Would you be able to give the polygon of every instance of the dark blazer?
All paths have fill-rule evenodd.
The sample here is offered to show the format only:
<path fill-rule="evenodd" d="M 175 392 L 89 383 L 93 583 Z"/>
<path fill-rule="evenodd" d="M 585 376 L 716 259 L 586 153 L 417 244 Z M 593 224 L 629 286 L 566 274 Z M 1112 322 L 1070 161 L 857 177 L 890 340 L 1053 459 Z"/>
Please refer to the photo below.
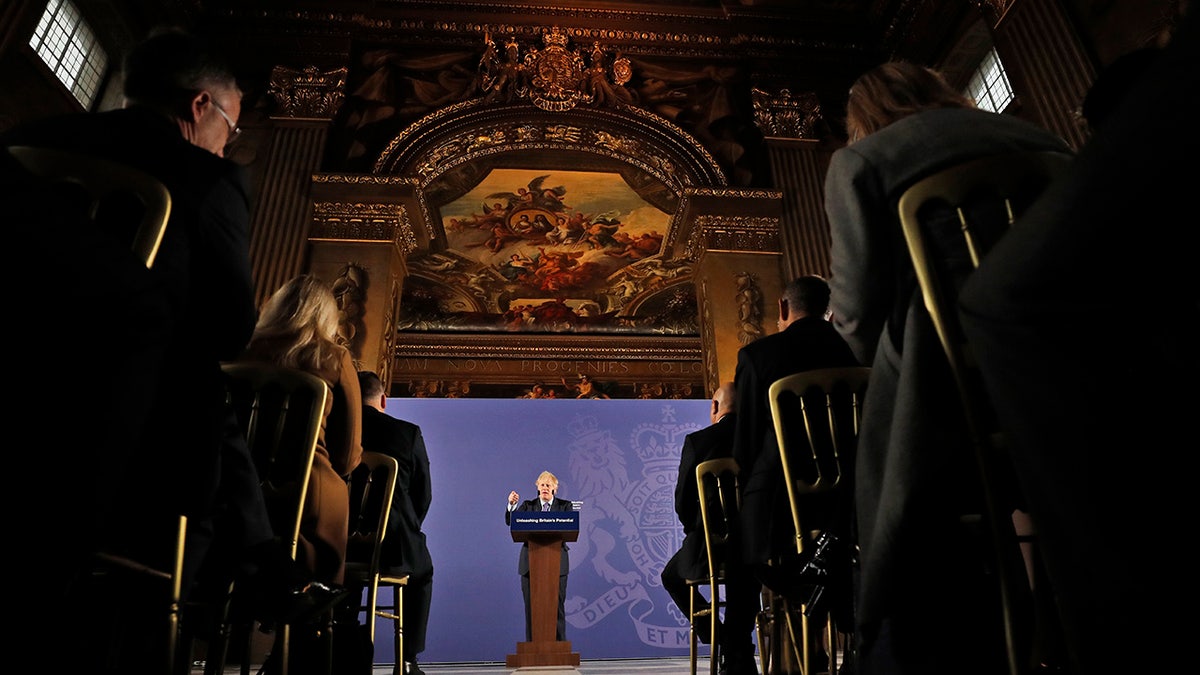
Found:
<path fill-rule="evenodd" d="M 769 387 L 779 378 L 798 372 L 827 367 L 850 366 L 858 364 L 846 342 L 829 322 L 819 317 L 805 317 L 794 322 L 781 332 L 760 338 L 739 349 L 735 374 L 737 420 L 733 454 L 739 465 L 743 495 L 741 522 L 743 561 L 757 565 L 794 548 L 790 511 L 768 397 Z"/>
<path fill-rule="evenodd" d="M 144 538 L 145 526 L 137 523 L 151 514 L 185 513 L 200 519 L 213 512 L 220 465 L 218 460 L 224 417 L 224 382 L 219 362 L 236 358 L 250 337 L 257 316 L 249 258 L 249 204 L 243 173 L 238 165 L 187 142 L 174 122 L 149 109 L 130 108 L 107 112 L 50 118 L 25 125 L 4 135 L 3 144 L 61 148 L 101 156 L 139 168 L 161 181 L 172 195 L 172 209 L 169 223 L 152 272 L 166 289 L 170 313 L 164 366 L 158 374 L 150 428 L 130 463 L 128 480 L 118 492 L 125 500 L 126 522 L 137 540 Z M 107 377 L 123 378 L 122 372 L 108 372 Z M 193 550 L 193 536 L 189 536 L 188 548 Z"/>
<path fill-rule="evenodd" d="M 714 424 L 686 435 L 682 446 L 678 477 L 675 489 L 675 511 L 684 530 L 684 535 L 675 563 L 678 574 L 685 579 L 695 579 L 708 575 L 708 564 L 695 470 L 697 465 L 707 460 L 731 456 L 737 415 L 729 412 Z"/>
<path fill-rule="evenodd" d="M 416 576 L 423 576 L 432 572 L 433 566 L 422 525 L 431 505 L 431 484 L 429 460 L 420 427 L 413 423 L 395 418 L 370 406 L 363 406 L 362 429 L 362 443 L 364 450 L 383 453 L 395 458 L 399 466 L 394 497 L 383 547 L 381 564 L 385 568 L 398 568 Z"/>
<path fill-rule="evenodd" d="M 524 543 L 521 548 L 519 558 L 518 571 L 520 575 L 525 576 L 529 575 L 528 544 Z M 525 500 L 513 510 L 525 512 L 541 510 L 540 498 L 536 498 L 529 500 Z M 571 501 L 554 497 L 551 506 L 550 511 L 570 511 L 574 509 Z M 567 544 L 563 542 L 560 563 L 560 576 L 566 576 L 569 571 L 569 557 Z M 506 508 L 505 513 L 505 524 L 510 526 L 510 513 Z"/>
<path fill-rule="evenodd" d="M 976 544 L 959 524 L 959 514 L 979 511 L 979 491 L 956 389 L 939 342 L 923 304 L 900 228 L 896 205 L 899 194 L 914 181 L 951 164 L 1000 152 L 1023 150 L 1069 151 L 1067 145 L 1053 134 L 1011 116 L 970 109 L 937 109 L 914 114 L 833 153 L 825 181 L 825 205 L 831 228 L 831 306 L 834 322 L 863 363 L 872 365 L 857 452 L 856 502 L 861 571 L 858 620 L 865 633 L 863 658 L 873 662 L 874 634 L 887 630 L 883 622 L 895 627 L 939 622 L 951 630 L 956 651 L 942 656 L 960 672 L 966 662 L 979 673 L 995 654 L 979 643 L 983 632 L 973 629 L 994 593 L 982 587 L 983 582 L 967 563 L 950 564 Z M 892 667 L 903 668 L 900 653 L 925 658 L 923 647 L 898 643 L 906 636 L 893 632 L 883 663 L 895 659 Z M 915 661 L 906 667 L 937 673 L 927 662 Z M 953 623 L 941 622 L 946 615 L 958 617 Z"/>

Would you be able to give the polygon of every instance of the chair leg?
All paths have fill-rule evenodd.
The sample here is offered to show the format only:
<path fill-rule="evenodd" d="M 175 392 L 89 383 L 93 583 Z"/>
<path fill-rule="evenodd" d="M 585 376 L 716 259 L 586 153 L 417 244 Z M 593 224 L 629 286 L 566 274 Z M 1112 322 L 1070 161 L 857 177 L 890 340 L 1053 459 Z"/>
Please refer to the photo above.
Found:
<path fill-rule="evenodd" d="M 710 675 L 718 675 L 720 654 L 718 630 L 721 624 L 719 617 L 720 616 L 719 609 L 721 605 L 720 598 L 720 586 L 714 583 L 710 587 L 711 594 L 710 607 Z"/>
<path fill-rule="evenodd" d="M 786 598 L 777 598 L 776 627 L 774 644 L 778 646 L 774 652 L 773 657 L 783 673 L 787 672 L 792 666 L 804 668 L 805 664 L 802 658 L 803 635 L 797 636 L 795 613 Z M 779 614 L 785 619 L 781 625 L 778 619 Z M 803 622 L 800 628 L 803 632 Z"/>
<path fill-rule="evenodd" d="M 698 653 L 698 637 L 695 624 L 696 614 L 696 603 L 699 592 L 698 588 L 693 584 L 689 589 L 689 653 L 690 675 L 696 675 L 697 671 Z"/>
<path fill-rule="evenodd" d="M 773 646 L 771 637 L 774 619 L 772 609 L 774 600 L 771 591 L 764 586 L 760 594 L 760 610 L 756 616 L 755 625 L 756 640 L 758 648 L 761 675 L 768 675 L 772 666 L 771 651 Z"/>
<path fill-rule="evenodd" d="M 395 614 L 393 619 L 393 623 L 395 634 L 395 647 L 398 661 L 397 663 L 403 664 L 404 642 L 403 610 L 403 585 L 396 585 L 394 591 Z"/>

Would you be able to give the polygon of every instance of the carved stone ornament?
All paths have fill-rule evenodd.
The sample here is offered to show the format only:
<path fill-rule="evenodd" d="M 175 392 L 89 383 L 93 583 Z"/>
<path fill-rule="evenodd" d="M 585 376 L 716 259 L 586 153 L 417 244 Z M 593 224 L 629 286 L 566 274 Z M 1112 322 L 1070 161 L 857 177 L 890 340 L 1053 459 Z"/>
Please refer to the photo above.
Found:
<path fill-rule="evenodd" d="M 755 87 L 751 89 L 755 121 L 764 136 L 815 140 L 814 127 L 822 118 L 820 102 L 815 93 L 809 92 L 794 95 L 787 89 L 780 90 L 776 95 Z"/>
<path fill-rule="evenodd" d="M 560 27 L 553 27 L 542 36 L 544 49 L 531 48 L 521 57 L 519 44 L 511 37 L 506 43 L 502 59 L 490 35 L 485 36 L 485 51 L 479 63 L 479 84 L 485 102 L 502 101 L 509 102 L 524 98 L 543 110 L 552 111 L 570 110 L 581 104 L 593 104 L 599 106 L 613 106 L 632 102 L 633 94 L 623 86 L 633 77 L 630 60 L 619 55 L 609 63 L 605 49 L 597 41 L 593 45 L 588 59 L 577 49 L 568 49 L 569 37 Z"/>
<path fill-rule="evenodd" d="M 272 96 L 277 107 L 276 116 L 298 119 L 332 120 L 343 102 L 348 69 L 344 67 L 321 73 L 312 65 L 300 70 L 277 66 L 272 69 L 267 93 Z"/>
<path fill-rule="evenodd" d="M 351 241 L 393 241 L 404 256 L 415 250 L 417 245 L 408 214 L 403 205 L 327 202 L 315 202 L 310 240 Z"/>

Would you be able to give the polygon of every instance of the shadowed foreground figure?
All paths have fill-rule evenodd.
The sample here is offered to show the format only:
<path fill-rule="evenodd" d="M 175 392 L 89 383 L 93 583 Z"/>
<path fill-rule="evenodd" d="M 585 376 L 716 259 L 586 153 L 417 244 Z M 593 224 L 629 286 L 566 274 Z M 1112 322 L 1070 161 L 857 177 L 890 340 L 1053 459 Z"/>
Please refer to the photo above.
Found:
<path fill-rule="evenodd" d="M 1081 150 L 1073 166 L 1028 209 L 966 284 L 960 297 L 962 325 L 972 343 L 1010 444 L 1038 529 L 1038 539 L 1061 614 L 1074 673 L 1177 672 L 1188 657 L 1177 649 L 1194 639 L 1193 622 L 1170 618 L 1163 608 L 1195 596 L 1194 574 L 1170 552 L 1195 521 L 1194 474 L 1184 469 L 1184 457 L 1196 444 L 1195 414 L 1200 408 L 1200 294 L 1189 212 L 1194 210 L 1196 152 L 1200 145 L 1193 113 L 1200 104 L 1200 28 L 1193 8 L 1159 57 L 1113 101 L 1094 137 Z M 1151 626 L 1159 649 L 1130 638 Z"/>
<path fill-rule="evenodd" d="M 1011 116 L 976 109 L 972 101 L 946 83 L 938 72 L 907 62 L 887 62 L 861 75 L 852 86 L 847 104 L 847 129 L 852 142 L 833 154 L 825 182 L 825 206 L 831 228 L 831 306 L 834 324 L 863 364 L 872 366 L 857 450 L 855 504 L 860 552 L 860 585 L 857 604 L 858 675 L 997 673 L 1007 670 L 996 577 L 986 565 L 979 533 L 960 517 L 983 512 L 978 473 L 957 390 L 945 354 L 923 302 L 901 230 L 896 204 L 901 192 L 917 180 L 950 165 L 993 154 L 1021 150 L 1070 152 L 1059 137 Z"/>

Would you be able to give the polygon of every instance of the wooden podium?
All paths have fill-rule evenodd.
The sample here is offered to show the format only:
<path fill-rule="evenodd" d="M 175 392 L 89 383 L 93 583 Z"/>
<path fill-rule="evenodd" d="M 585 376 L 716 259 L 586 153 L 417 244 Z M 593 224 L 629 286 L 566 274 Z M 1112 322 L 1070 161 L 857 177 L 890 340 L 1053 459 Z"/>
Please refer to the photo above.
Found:
<path fill-rule="evenodd" d="M 510 526 L 513 541 L 529 544 L 531 633 L 532 642 L 517 642 L 516 653 L 507 655 L 506 666 L 511 668 L 564 665 L 580 666 L 580 654 L 571 651 L 571 642 L 556 640 L 560 561 L 562 543 L 576 541 L 578 537 L 579 512 L 552 511 L 548 512 L 513 512 Z"/>

